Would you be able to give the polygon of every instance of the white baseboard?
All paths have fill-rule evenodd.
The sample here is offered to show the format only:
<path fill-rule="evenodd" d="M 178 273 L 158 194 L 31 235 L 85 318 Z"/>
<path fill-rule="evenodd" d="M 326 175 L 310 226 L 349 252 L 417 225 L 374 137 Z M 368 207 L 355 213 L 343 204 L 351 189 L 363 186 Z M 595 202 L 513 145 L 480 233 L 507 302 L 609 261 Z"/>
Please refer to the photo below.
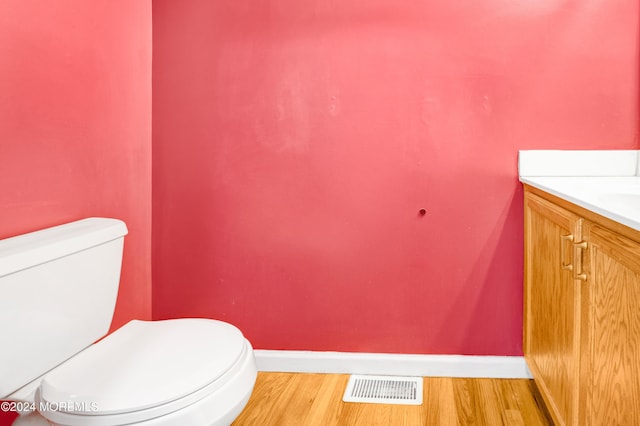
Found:
<path fill-rule="evenodd" d="M 271 372 L 332 373 L 347 374 L 397 375 L 406 376 L 455 377 L 483 378 L 532 378 L 523 356 L 479 356 L 457 355 L 427 355 L 335 352 L 271 350 L 254 350 L 258 371 Z"/>

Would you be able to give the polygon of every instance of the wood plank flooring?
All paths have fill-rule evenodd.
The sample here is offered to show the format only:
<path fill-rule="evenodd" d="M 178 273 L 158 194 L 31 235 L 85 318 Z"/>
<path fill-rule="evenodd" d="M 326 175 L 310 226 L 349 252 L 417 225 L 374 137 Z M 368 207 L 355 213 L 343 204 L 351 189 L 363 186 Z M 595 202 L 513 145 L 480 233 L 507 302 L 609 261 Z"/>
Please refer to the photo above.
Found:
<path fill-rule="evenodd" d="M 258 425 L 263 426 L 277 426 L 286 425 L 299 426 L 316 425 L 320 426 L 339 425 L 391 425 L 396 426 L 433 425 L 438 426 L 461 425 L 496 426 L 503 425 L 524 426 L 553 425 L 532 380 L 520 379 L 474 379 L 452 378 L 424 378 L 424 403 L 420 406 L 409 406 L 351 403 L 342 403 L 342 397 L 349 375 L 326 374 L 271 373 L 260 372 L 252 396 L 245 409 L 232 426 Z"/>

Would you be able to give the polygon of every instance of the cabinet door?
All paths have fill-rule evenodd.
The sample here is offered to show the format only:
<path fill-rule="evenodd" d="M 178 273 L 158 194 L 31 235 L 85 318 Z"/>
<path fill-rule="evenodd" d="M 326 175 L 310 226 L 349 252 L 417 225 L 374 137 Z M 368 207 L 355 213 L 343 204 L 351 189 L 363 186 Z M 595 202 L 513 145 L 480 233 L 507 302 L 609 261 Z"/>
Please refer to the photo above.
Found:
<path fill-rule="evenodd" d="M 547 406 L 557 425 L 571 425 L 577 423 L 580 328 L 580 287 L 573 277 L 573 241 L 580 241 L 582 219 L 556 205 L 527 192 L 525 196 L 525 241 L 524 348 L 525 357 Z"/>
<path fill-rule="evenodd" d="M 582 388 L 584 393 L 581 404 L 582 425 L 640 425 L 640 244 L 630 239 L 586 221 L 584 228 L 584 239 L 589 243 L 585 254 L 585 270 L 588 280 L 584 283 L 583 296 L 586 300 L 589 308 L 584 310 L 583 320 L 588 324 L 583 337 L 583 378 Z"/>

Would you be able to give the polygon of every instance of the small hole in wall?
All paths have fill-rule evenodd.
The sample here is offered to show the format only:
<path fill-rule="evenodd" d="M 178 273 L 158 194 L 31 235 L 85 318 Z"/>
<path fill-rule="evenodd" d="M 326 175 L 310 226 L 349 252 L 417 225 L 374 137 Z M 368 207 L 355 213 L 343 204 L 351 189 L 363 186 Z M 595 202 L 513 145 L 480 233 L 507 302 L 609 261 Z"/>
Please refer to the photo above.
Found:
<path fill-rule="evenodd" d="M 426 214 L 426 209 L 422 208 L 418 211 L 418 212 L 420 216 L 425 216 Z"/>

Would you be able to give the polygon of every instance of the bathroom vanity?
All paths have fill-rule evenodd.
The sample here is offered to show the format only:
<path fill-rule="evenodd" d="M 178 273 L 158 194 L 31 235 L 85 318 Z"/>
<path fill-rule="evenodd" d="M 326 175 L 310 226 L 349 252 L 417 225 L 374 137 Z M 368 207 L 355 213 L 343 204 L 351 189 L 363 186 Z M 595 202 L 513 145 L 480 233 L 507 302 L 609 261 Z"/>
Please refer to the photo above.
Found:
<path fill-rule="evenodd" d="M 640 181 L 637 151 L 521 151 L 520 156 L 520 179 L 524 186 L 525 250 L 524 297 L 524 352 L 526 360 L 549 411 L 557 425 L 640 425 Z"/>

